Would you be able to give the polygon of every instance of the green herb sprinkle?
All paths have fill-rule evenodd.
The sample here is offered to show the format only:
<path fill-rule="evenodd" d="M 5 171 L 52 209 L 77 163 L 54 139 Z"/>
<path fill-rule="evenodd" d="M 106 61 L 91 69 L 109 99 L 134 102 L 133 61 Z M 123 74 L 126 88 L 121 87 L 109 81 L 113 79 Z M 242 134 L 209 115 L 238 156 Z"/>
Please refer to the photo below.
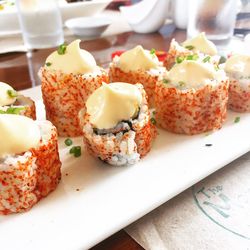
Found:
<path fill-rule="evenodd" d="M 150 120 L 153 125 L 156 125 L 156 122 L 155 118 L 152 117 Z"/>
<path fill-rule="evenodd" d="M 0 110 L 0 114 L 20 114 L 21 111 L 24 110 L 24 107 L 9 107 L 6 111 L 2 110 Z"/>
<path fill-rule="evenodd" d="M 209 56 L 205 57 L 202 61 L 205 62 L 203 63 L 210 62 L 211 57 Z"/>
<path fill-rule="evenodd" d="M 7 93 L 10 98 L 14 98 L 18 96 L 18 95 L 17 91 L 10 89 L 6 91 L 8 92 Z"/>
<path fill-rule="evenodd" d="M 198 55 L 194 54 L 195 55 L 188 55 L 186 58 L 186 60 L 197 60 L 199 58 Z"/>
<path fill-rule="evenodd" d="M 70 149 L 69 153 L 74 155 L 74 157 L 80 157 L 81 155 L 81 146 L 74 146 Z"/>
<path fill-rule="evenodd" d="M 186 85 L 185 82 L 181 81 L 179 83 L 180 88 L 181 87 L 182 87 Z"/>
<path fill-rule="evenodd" d="M 185 58 L 183 57 L 180 56 L 176 57 L 176 63 L 178 63 L 178 64 L 184 61 Z"/>
<path fill-rule="evenodd" d="M 64 142 L 66 146 L 71 146 L 73 143 L 71 139 L 69 138 L 67 138 L 67 140 L 66 138 Z"/>
<path fill-rule="evenodd" d="M 234 119 L 234 123 L 236 123 L 240 122 L 240 117 L 239 116 Z"/>
<path fill-rule="evenodd" d="M 193 50 L 195 47 L 191 45 L 188 45 L 184 47 L 189 50 Z"/>
<path fill-rule="evenodd" d="M 167 79 L 163 79 L 163 83 L 166 84 L 170 83 L 171 82 Z"/>
<path fill-rule="evenodd" d="M 155 54 L 156 51 L 153 47 L 150 51 L 150 54 L 153 54 L 151 55 Z"/>
<path fill-rule="evenodd" d="M 59 55 L 62 55 L 66 53 L 67 44 L 66 46 L 66 44 L 62 44 L 58 47 L 57 51 Z"/>

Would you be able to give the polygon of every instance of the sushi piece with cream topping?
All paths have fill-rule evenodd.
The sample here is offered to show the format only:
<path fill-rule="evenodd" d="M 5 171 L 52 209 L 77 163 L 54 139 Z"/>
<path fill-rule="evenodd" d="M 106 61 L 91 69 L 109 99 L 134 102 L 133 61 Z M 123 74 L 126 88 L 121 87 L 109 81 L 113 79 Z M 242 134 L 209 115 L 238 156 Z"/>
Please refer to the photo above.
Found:
<path fill-rule="evenodd" d="M 28 210 L 42 198 L 46 196 L 57 187 L 61 177 L 61 163 L 59 157 L 57 139 L 57 132 L 55 127 L 48 121 L 36 121 L 24 116 L 8 114 L 2 114 L 0 117 L 0 136 L 1 140 L 0 147 L 0 214 L 6 214 L 22 212 Z"/>
<path fill-rule="evenodd" d="M 83 133 L 83 139 L 88 151 L 94 156 L 111 165 L 131 165 L 136 163 L 150 151 L 152 142 L 156 134 L 153 126 L 150 122 L 146 94 L 141 84 L 136 84 L 134 85 L 117 81 L 116 83 L 104 84 L 91 95 L 87 101 L 86 107 L 81 110 L 79 114 L 79 118 Z"/>
<path fill-rule="evenodd" d="M 176 64 L 156 86 L 156 121 L 159 126 L 171 132 L 191 135 L 221 128 L 227 113 L 228 91 L 229 83 L 224 71 L 215 68 L 212 64 L 186 60 L 181 63 Z"/>
<path fill-rule="evenodd" d="M 108 82 L 108 76 L 105 70 L 97 66 L 94 57 L 87 51 L 79 48 L 80 40 L 76 40 L 68 45 L 61 45 L 58 50 L 49 55 L 44 66 L 40 70 L 39 74 L 41 78 L 42 86 L 42 94 L 46 112 L 46 118 L 52 122 L 57 127 L 59 136 L 77 136 L 81 135 L 81 130 L 78 121 L 78 112 L 84 106 L 87 99 L 97 88 L 101 86 L 102 82 Z"/>

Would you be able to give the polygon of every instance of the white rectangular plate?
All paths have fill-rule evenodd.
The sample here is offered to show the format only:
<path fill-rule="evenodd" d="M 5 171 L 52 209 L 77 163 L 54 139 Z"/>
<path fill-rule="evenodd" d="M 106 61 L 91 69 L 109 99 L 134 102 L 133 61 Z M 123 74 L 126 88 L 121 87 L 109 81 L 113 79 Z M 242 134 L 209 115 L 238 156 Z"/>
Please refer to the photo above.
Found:
<path fill-rule="evenodd" d="M 62 163 L 62 179 L 57 189 L 46 198 L 42 200 L 29 211 L 25 213 L 6 216 L 0 216 L 0 245 L 2 249 L 49 250 L 50 249 L 85 249 L 90 247 L 131 223 L 197 182 L 250 150 L 250 114 L 242 114 L 229 112 L 227 120 L 222 129 L 209 135 L 203 134 L 194 136 L 176 135 L 159 129 L 159 134 L 150 153 L 139 163 L 130 167 L 112 167 L 104 164 L 100 161 L 91 157 L 83 150 L 81 158 L 75 158 L 69 154 L 69 148 L 65 146 L 63 137 L 59 140 L 60 155 Z M 41 99 L 40 86 L 22 92 L 35 99 L 37 104 L 38 118 L 43 119 L 44 115 L 44 109 Z M 74 145 L 81 145 L 81 138 L 74 138 Z M 241 116 L 240 123 L 233 123 L 236 116 Z M 204 145 L 208 143 L 213 145 L 209 147 Z"/>

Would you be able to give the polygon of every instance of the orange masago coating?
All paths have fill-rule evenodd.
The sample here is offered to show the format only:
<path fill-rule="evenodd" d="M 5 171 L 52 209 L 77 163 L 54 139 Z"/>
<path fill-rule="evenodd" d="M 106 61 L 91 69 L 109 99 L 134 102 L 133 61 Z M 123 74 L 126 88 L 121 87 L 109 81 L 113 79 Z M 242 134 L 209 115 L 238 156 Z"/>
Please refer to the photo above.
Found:
<path fill-rule="evenodd" d="M 42 82 L 42 91 L 43 99 L 46 111 L 46 118 L 49 120 L 57 127 L 58 133 L 61 136 L 78 136 L 82 134 L 78 121 L 78 113 L 81 108 L 84 107 L 86 100 L 91 93 L 99 87 L 101 86 L 102 82 L 108 82 L 108 76 L 105 70 L 100 68 L 99 72 L 94 73 L 90 74 L 66 74 L 62 72 L 58 71 L 53 71 L 49 70 L 44 67 L 40 71 Z"/>
<path fill-rule="evenodd" d="M 148 97 L 149 106 L 151 107 L 154 106 L 154 96 L 155 86 L 159 76 L 159 74 L 155 75 L 156 74 L 152 74 L 147 71 L 141 70 L 125 72 L 118 67 L 111 63 L 109 70 L 109 75 L 111 83 L 112 82 L 125 82 L 133 84 L 140 83 L 144 86 L 146 92 Z"/>
<path fill-rule="evenodd" d="M 34 120 L 36 119 L 36 110 L 35 103 L 31 98 L 20 95 L 18 95 L 16 102 L 14 105 L 23 105 L 25 109 L 21 110 L 20 115 L 23 115 L 28 117 Z"/>
<path fill-rule="evenodd" d="M 165 87 L 163 82 L 158 82 L 156 86 L 156 119 L 159 126 L 171 132 L 191 135 L 221 128 L 223 123 L 225 120 L 227 111 L 228 91 L 228 85 L 229 87 L 228 79 L 215 86 L 207 85 L 199 89 L 191 89 L 183 90 L 173 87 Z"/>
<path fill-rule="evenodd" d="M 231 110 L 238 112 L 250 112 L 250 83 L 243 87 L 239 82 L 239 81 L 235 79 L 231 79 L 233 80 L 230 80 L 229 91 L 229 98 L 228 105 Z"/>

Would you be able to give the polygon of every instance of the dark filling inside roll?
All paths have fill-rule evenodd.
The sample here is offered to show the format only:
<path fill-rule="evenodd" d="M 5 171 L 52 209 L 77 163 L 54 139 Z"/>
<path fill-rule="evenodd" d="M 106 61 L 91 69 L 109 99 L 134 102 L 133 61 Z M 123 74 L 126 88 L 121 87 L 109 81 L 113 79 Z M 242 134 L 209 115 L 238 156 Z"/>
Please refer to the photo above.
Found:
<path fill-rule="evenodd" d="M 115 127 L 108 129 L 103 129 L 93 128 L 94 133 L 97 135 L 102 135 L 111 134 L 115 135 L 121 132 L 124 134 L 129 131 L 132 130 L 134 131 L 132 121 L 138 119 L 140 111 L 140 108 L 138 108 L 138 112 L 129 120 L 123 120 L 116 125 Z"/>

